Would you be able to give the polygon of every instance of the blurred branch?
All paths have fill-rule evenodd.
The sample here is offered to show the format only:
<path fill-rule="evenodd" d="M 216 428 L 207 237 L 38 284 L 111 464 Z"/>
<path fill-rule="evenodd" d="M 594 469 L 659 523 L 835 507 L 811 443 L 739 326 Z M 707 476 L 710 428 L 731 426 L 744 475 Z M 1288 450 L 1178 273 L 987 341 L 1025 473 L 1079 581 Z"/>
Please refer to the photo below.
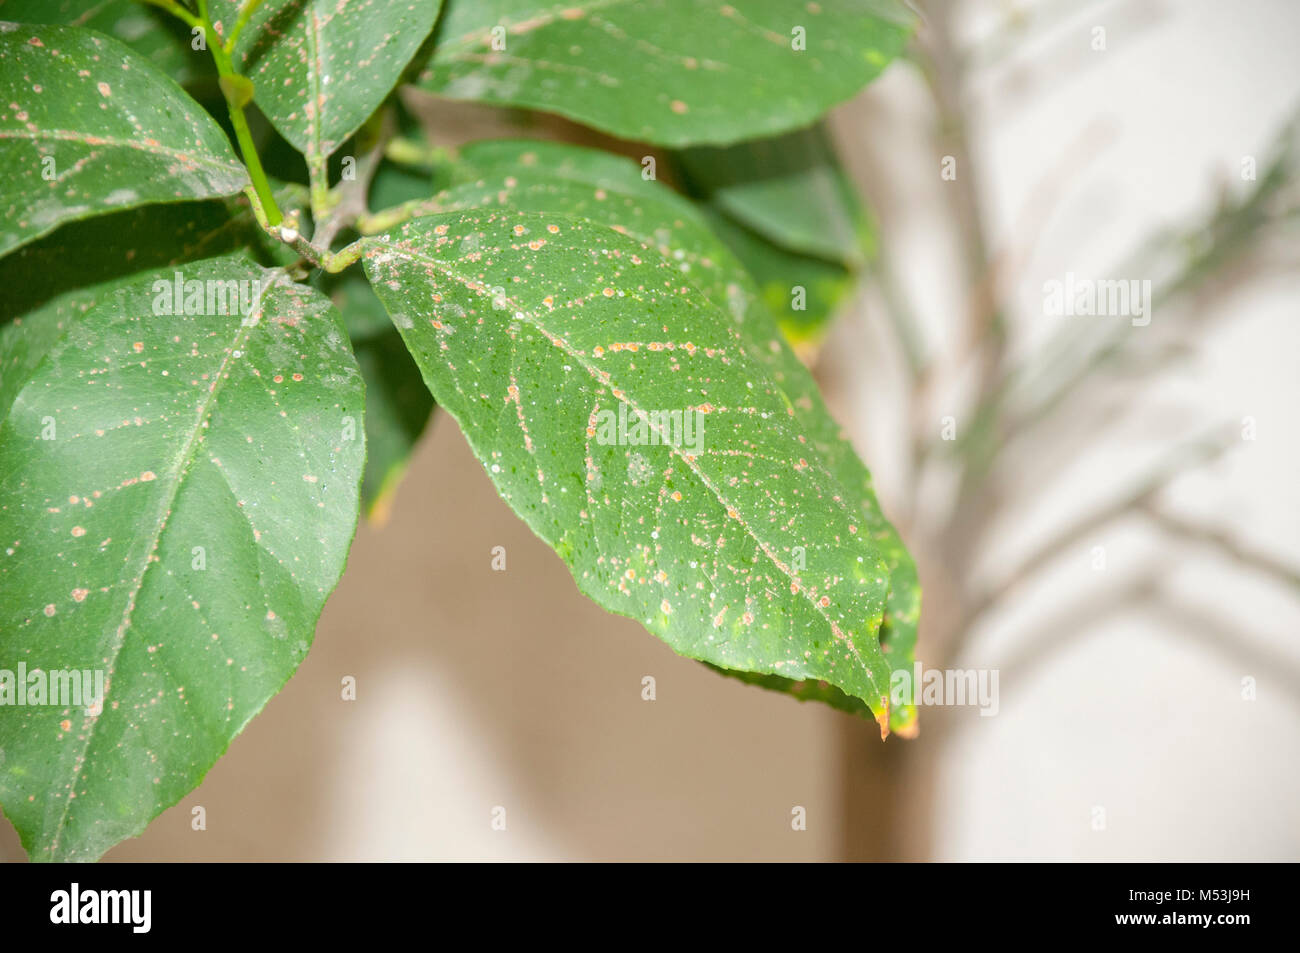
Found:
<path fill-rule="evenodd" d="M 1050 172 L 1038 180 L 1011 233 L 1022 237 L 998 251 L 991 260 L 982 280 L 983 287 L 972 295 L 973 305 L 986 311 L 973 322 L 974 327 L 987 329 L 1006 289 L 1014 287 L 1017 274 L 1023 270 L 1067 187 L 1113 140 L 1116 130 L 1108 121 L 1095 120 L 1088 125 L 1063 153 Z M 1013 379 L 1011 374 L 985 382 L 983 397 L 954 447 L 962 456 L 963 475 L 954 516 L 960 522 L 962 502 L 977 490 L 992 464 L 999 446 L 1007 441 L 997 412 L 1006 401 Z M 935 443 L 931 440 L 921 458 L 922 466 Z M 971 351 L 978 351 L 980 341 L 970 341 Z"/>
<path fill-rule="evenodd" d="M 1187 325 L 1177 328 L 1181 339 L 1170 343 L 1155 335 L 1134 335 L 1126 324 L 1114 327 L 1089 351 L 1086 346 L 1094 328 L 1070 324 L 1030 359 L 1001 377 L 976 406 L 966 430 L 962 485 L 947 531 L 947 549 L 962 559 L 997 514 L 998 496 L 984 488 L 997 459 L 1010 443 L 1052 419 L 1069 404 L 1084 400 L 1098 372 L 1120 365 L 1130 372 L 1145 365 L 1151 370 L 1186 352 Z M 1240 199 L 1223 198 L 1209 224 L 1167 231 L 1144 243 L 1125 274 L 1156 274 L 1160 259 L 1181 258 L 1180 264 L 1151 297 L 1163 308 L 1227 275 L 1215 293 L 1224 294 L 1238 282 L 1257 273 L 1251 258 L 1263 246 L 1275 227 L 1285 224 L 1296 208 L 1290 191 L 1296 180 L 1295 135 L 1300 118 L 1293 117 L 1272 147 L 1274 157 L 1256 185 Z M 1012 412 L 1012 398 L 1033 367 L 1047 367 L 1037 375 L 1052 381 L 1048 393 L 1026 409 Z M 1197 312 L 1203 321 L 1217 315 L 1209 300 L 1200 300 Z M 1135 339 L 1147 356 L 1133 359 L 1126 356 Z M 1075 367 L 1062 370 L 1059 364 L 1070 360 Z"/>
<path fill-rule="evenodd" d="M 952 33 L 953 0 L 934 0 L 924 6 L 929 19 L 918 35 L 922 70 L 938 111 L 941 154 L 956 156 L 959 163 L 958 172 L 951 182 L 954 198 L 954 212 L 963 250 L 966 285 L 970 290 L 964 336 L 977 363 L 975 393 L 977 402 L 983 402 L 997 383 L 1005 356 L 1006 328 L 990 277 L 991 264 L 986 242 L 987 230 L 977 185 L 979 177 L 965 121 L 965 78 Z M 924 450 L 916 459 L 916 466 L 925 466 Z M 918 472 L 914 486 L 920 483 Z"/>
<path fill-rule="evenodd" d="M 997 666 L 1000 684 L 1013 686 L 1020 683 L 1027 674 L 1091 633 L 1101 619 L 1137 609 L 1154 609 L 1178 626 L 1180 636 L 1196 642 L 1236 664 L 1246 666 L 1246 672 L 1268 673 L 1287 689 L 1292 702 L 1300 701 L 1300 668 L 1292 660 L 1258 645 L 1258 639 L 1229 623 L 1211 619 L 1201 610 L 1184 605 L 1162 592 L 1159 583 L 1160 570 L 1154 568 L 1145 571 L 1118 590 L 1100 597 L 1092 593 L 1072 604 L 1042 627 L 1049 636 L 1029 640 Z"/>
<path fill-rule="evenodd" d="M 1098 510 L 1089 512 L 1073 520 L 1036 549 L 998 583 L 976 599 L 967 615 L 967 628 L 972 627 L 980 617 L 1027 579 L 1062 553 L 1078 543 L 1098 528 L 1119 518 L 1140 511 L 1171 482 L 1190 468 L 1208 463 L 1222 455 L 1231 446 L 1231 438 L 1225 430 L 1220 436 L 1196 441 L 1172 451 L 1150 474 L 1128 493 Z"/>
<path fill-rule="evenodd" d="M 1046 33 L 1061 26 L 1072 18 L 1084 14 L 1096 14 L 1111 1 L 1101 0 L 1082 6 L 1078 0 L 1040 0 L 1036 2 L 1014 1 L 1004 5 L 1004 14 L 986 39 L 977 42 L 963 53 L 964 66 L 969 70 L 985 69 L 999 65 L 1011 58 L 1025 46 L 1040 38 Z"/>
<path fill-rule="evenodd" d="M 926 544 L 958 580 L 970 574 L 972 553 L 1011 497 L 1021 492 L 1007 481 L 995 479 L 1012 444 L 1096 400 L 1095 387 L 1126 379 L 1140 386 L 1143 376 L 1196 352 L 1193 334 L 1226 313 L 1221 297 L 1265 269 L 1294 263 L 1294 240 L 1279 250 L 1268 248 L 1271 238 L 1293 238 L 1300 215 L 1300 161 L 1297 157 L 1299 111 L 1276 140 L 1258 178 L 1237 194 L 1226 188 L 1208 218 L 1157 232 L 1133 250 L 1123 274 L 1151 276 L 1154 291 L 1151 303 L 1165 309 L 1192 301 L 1195 307 L 1176 322 L 1162 322 L 1140 335 L 1118 322 L 1099 335 L 1097 323 L 1070 322 L 1027 359 L 1008 368 L 1010 293 L 1062 196 L 1095 154 L 1109 127 L 1090 126 L 1034 188 L 1012 231 L 1014 242 L 990 255 L 978 170 L 968 128 L 971 70 L 988 65 L 980 52 L 963 58 L 955 43 L 954 0 L 929 0 L 913 52 L 935 103 L 941 154 L 957 156 L 960 173 L 947 184 L 968 293 L 959 366 L 973 371 L 971 398 L 956 444 L 942 444 L 925 417 L 932 377 L 915 330 L 919 327 L 895 285 L 880 286 L 912 380 L 912 509 L 926 473 L 943 448 L 958 469 L 955 500 L 943 526 Z M 1175 450 L 1146 477 L 1117 500 L 1069 522 L 988 590 L 955 597 L 962 623 L 941 627 L 948 635 L 938 654 L 954 657 L 979 620 L 1048 562 L 1102 525 L 1131 514 L 1151 515 L 1167 533 L 1215 546 L 1240 564 L 1296 586 L 1296 572 L 1211 530 L 1183 523 L 1155 509 L 1156 496 L 1179 475 L 1224 453 L 1236 434 L 1225 433 Z M 1125 2 L 1104 10 L 1107 29 L 1153 22 L 1165 13 Z M 1089 419 L 1090 433 L 1124 413 L 1124 404 L 1110 404 Z M 1063 2 L 1040 5 L 1032 15 L 1074 16 Z M 1090 46 L 1070 28 L 1080 54 L 1090 56 Z M 1077 440 L 1080 432 L 1062 424 L 1056 431 Z M 1139 587 L 1129 587 L 1130 599 L 1150 594 Z M 1087 6 L 1079 16 L 1100 16 L 1095 7 Z"/>
<path fill-rule="evenodd" d="M 1121 0 L 1115 3 L 1097 3 L 1080 10 L 1077 0 L 1071 2 L 1039 4 L 1039 8 L 1072 7 L 1068 10 L 1053 10 L 1054 16 L 1044 18 L 1032 15 L 1019 22 L 1044 27 L 1031 36 L 1023 30 L 1019 36 L 1010 35 L 1015 27 L 968 52 L 965 63 L 969 69 L 994 69 L 1005 66 L 1003 76 L 994 82 L 991 97 L 1003 109 L 1014 107 L 1017 94 L 1041 93 L 1065 79 L 1074 79 L 1091 67 L 1100 64 L 1102 52 L 1092 49 L 1090 27 L 1105 27 L 1109 36 L 1117 36 L 1131 41 L 1139 32 L 1160 22 L 1167 12 L 1164 6 L 1152 0 Z M 1050 51 L 1038 54 L 1034 67 L 1024 67 L 1009 54 L 1016 47 L 1023 47 L 1042 37 L 1055 27 L 1065 26 L 1070 18 L 1076 14 L 1082 23 L 1066 32 L 1066 42 L 1056 42 Z"/>
<path fill-rule="evenodd" d="M 1063 610 L 1043 623 L 1039 628 L 1049 636 L 1029 640 L 996 665 L 1001 683 L 1009 685 L 1018 683 L 1028 671 L 1068 647 L 1078 638 L 1086 635 L 1103 619 L 1143 605 L 1158 592 L 1158 572 L 1149 568 L 1119 588 L 1100 595 L 1092 591 L 1072 602 Z M 955 645 L 951 656 L 944 664 L 944 668 L 961 663 L 960 645 Z"/>
<path fill-rule="evenodd" d="M 906 362 L 910 380 L 915 388 L 920 385 L 928 363 L 921 338 L 920 327 L 914 313 L 898 285 L 886 257 L 886 253 L 882 248 L 866 272 L 881 294 L 892 331 Z"/>
<path fill-rule="evenodd" d="M 1213 548 L 1223 555 L 1239 563 L 1244 567 L 1274 578 L 1285 585 L 1300 591 L 1300 571 L 1267 554 L 1243 546 L 1238 540 L 1219 530 L 1200 525 L 1160 509 L 1148 500 L 1143 505 L 1143 512 L 1153 520 L 1162 530 L 1183 540 L 1202 544 Z"/>
<path fill-rule="evenodd" d="M 1180 626 L 1183 635 L 1191 636 L 1203 645 L 1220 653 L 1235 664 L 1244 664 L 1248 668 L 1243 674 L 1258 673 L 1274 679 L 1287 690 L 1293 701 L 1300 699 L 1300 666 L 1285 656 L 1258 646 L 1257 639 L 1229 622 L 1213 619 L 1201 609 L 1190 607 L 1158 591 L 1154 603 L 1159 610 Z"/>

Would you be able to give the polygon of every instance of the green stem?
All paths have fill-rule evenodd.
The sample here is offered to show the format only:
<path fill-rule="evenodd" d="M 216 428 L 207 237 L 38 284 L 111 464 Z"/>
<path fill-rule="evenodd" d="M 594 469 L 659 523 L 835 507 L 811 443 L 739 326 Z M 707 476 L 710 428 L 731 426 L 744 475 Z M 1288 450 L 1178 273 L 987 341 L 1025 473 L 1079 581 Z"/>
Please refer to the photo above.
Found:
<path fill-rule="evenodd" d="M 364 235 L 372 235 L 386 230 L 412 218 L 440 213 L 445 210 L 435 198 L 413 200 L 369 215 L 361 215 L 356 224 L 357 231 Z"/>
<path fill-rule="evenodd" d="M 318 230 L 327 218 L 334 204 L 334 198 L 331 194 L 328 181 L 328 157 L 320 154 L 307 154 L 305 157 L 307 161 L 310 187 L 310 201 L 313 219 Z"/>
<path fill-rule="evenodd" d="M 395 137 L 386 144 L 385 157 L 394 162 L 428 171 L 432 171 L 438 164 L 447 162 L 454 158 L 454 151 L 445 147 L 427 145 L 417 140 L 405 137 Z"/>
<path fill-rule="evenodd" d="M 194 15 L 173 0 L 141 0 L 141 2 L 158 7 L 171 14 L 194 28 L 201 28 L 202 24 Z"/>
<path fill-rule="evenodd" d="M 233 53 L 240 34 L 250 19 L 252 15 L 264 0 L 245 0 L 240 12 L 236 23 L 224 47 L 227 53 Z"/>
<path fill-rule="evenodd" d="M 283 215 L 278 207 L 252 138 L 242 103 L 235 98 L 236 92 L 223 82 L 222 89 L 241 154 L 260 205 L 255 211 L 259 221 L 265 225 L 278 226 L 283 220 Z M 230 55 L 234 39 L 262 0 L 246 0 L 229 45 L 223 44 L 212 23 L 209 13 L 207 0 L 198 0 L 198 17 L 191 13 L 174 0 L 142 0 L 168 12 L 195 28 L 203 30 L 220 78 L 237 77 Z"/>
<path fill-rule="evenodd" d="M 273 226 L 278 225 L 283 221 L 283 215 L 278 207 L 252 138 L 245 114 L 243 104 L 236 100 L 232 91 L 222 84 L 223 92 L 240 150 L 254 187 L 263 207 L 268 223 Z M 206 12 L 206 0 L 199 0 L 203 27 L 207 35 L 210 48 L 220 77 L 234 77 L 238 75 Z"/>
<path fill-rule="evenodd" d="M 259 225 L 264 229 L 270 229 L 270 224 L 267 213 L 263 206 L 259 195 L 253 187 L 250 185 L 244 188 L 243 192 L 249 200 L 251 208 Z"/>
<path fill-rule="evenodd" d="M 341 272 L 359 260 L 366 248 L 366 239 L 361 239 L 345 247 L 335 254 L 312 243 L 295 230 L 280 229 L 277 234 L 283 241 L 314 266 L 330 273 Z"/>
<path fill-rule="evenodd" d="M 323 267 L 328 271 L 332 273 L 340 272 L 358 261 L 367 247 L 366 241 L 362 239 L 347 246 L 335 253 L 329 253 L 324 256 Z"/>

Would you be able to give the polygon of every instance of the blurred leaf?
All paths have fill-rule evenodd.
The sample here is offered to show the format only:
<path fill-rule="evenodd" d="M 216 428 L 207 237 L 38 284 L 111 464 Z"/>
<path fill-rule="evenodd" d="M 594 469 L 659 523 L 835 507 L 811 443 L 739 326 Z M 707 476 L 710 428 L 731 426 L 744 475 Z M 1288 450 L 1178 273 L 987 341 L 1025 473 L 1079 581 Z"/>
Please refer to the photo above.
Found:
<path fill-rule="evenodd" d="M 826 130 L 821 124 L 779 137 L 748 142 L 724 148 L 696 147 L 676 153 L 691 194 L 783 250 L 814 257 L 855 269 L 864 264 L 874 247 L 869 220 L 853 185 L 839 163 Z"/>
<path fill-rule="evenodd" d="M 377 523 L 386 522 L 394 493 L 409 464 L 411 453 L 428 423 L 434 408 L 434 402 L 415 362 L 390 322 L 386 332 L 356 343 L 354 347 L 366 386 L 366 415 L 365 419 L 367 458 L 362 488 L 362 506 L 369 519 Z"/>
<path fill-rule="evenodd" d="M 264 265 L 288 265 L 298 258 L 292 250 L 269 237 L 256 222 L 246 198 L 242 195 L 217 200 L 150 205 L 72 222 L 0 259 L 0 286 L 7 290 L 0 298 L 0 321 L 9 321 L 66 295 L 68 299 L 61 307 L 72 307 L 80 294 L 139 272 L 245 249 Z M 299 186 L 280 186 L 276 191 L 277 201 L 287 208 L 306 197 Z"/>
<path fill-rule="evenodd" d="M 697 147 L 674 154 L 689 192 L 705 205 L 711 227 L 741 260 L 761 290 L 762 298 L 801 357 L 811 365 L 835 315 L 856 288 L 856 274 L 875 248 L 869 218 L 837 157 L 823 124 L 782 136 L 725 147 Z"/>
<path fill-rule="evenodd" d="M 742 262 L 758 287 L 764 303 L 777 319 L 783 333 L 804 361 L 811 365 L 839 308 L 855 290 L 855 275 L 842 265 L 787 251 L 718 212 L 709 214 L 710 225 Z"/>

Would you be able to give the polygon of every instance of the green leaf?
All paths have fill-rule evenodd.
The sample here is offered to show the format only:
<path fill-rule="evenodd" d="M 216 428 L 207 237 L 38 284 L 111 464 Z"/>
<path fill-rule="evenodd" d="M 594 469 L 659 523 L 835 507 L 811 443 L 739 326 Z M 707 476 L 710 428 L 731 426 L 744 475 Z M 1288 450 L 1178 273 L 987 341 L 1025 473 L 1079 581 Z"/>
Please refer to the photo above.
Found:
<path fill-rule="evenodd" d="M 366 384 L 366 435 L 367 457 L 362 489 L 362 504 L 369 520 L 381 524 L 387 521 L 394 494 L 409 464 L 411 455 L 433 412 L 434 403 L 418 368 L 400 337 L 390 324 L 386 333 L 372 337 L 355 344 L 356 355 Z"/>
<path fill-rule="evenodd" d="M 155 7 L 147 6 L 139 0 L 0 0 L 0 19 L 30 24 L 57 24 L 90 28 L 110 36 L 128 45 L 141 56 L 181 85 L 216 74 L 207 49 L 193 49 L 194 37 L 189 27 L 174 17 Z"/>
<path fill-rule="evenodd" d="M 447 0 L 431 57 L 417 83 L 428 91 L 451 98 L 552 111 L 621 137 L 672 146 L 729 142 L 782 132 L 808 124 L 832 106 L 853 96 L 902 51 L 914 19 L 903 5 L 892 0 L 824 0 L 812 5 L 782 0 L 574 0 L 566 5 L 532 0 Z M 800 28 L 806 40 L 805 49 L 795 49 Z"/>
<path fill-rule="evenodd" d="M 328 157 L 369 118 L 395 86 L 403 70 L 432 30 L 440 5 L 439 0 L 267 0 L 252 16 L 239 38 L 234 57 L 235 66 L 255 83 L 255 101 L 282 136 L 307 157 Z M 212 16 L 228 34 L 236 22 L 243 0 L 210 0 Z"/>
<path fill-rule="evenodd" d="M 854 273 L 840 264 L 786 250 L 722 214 L 716 212 L 708 216 L 710 225 L 743 264 L 756 284 L 766 306 L 777 319 L 782 332 L 803 359 L 811 363 L 840 307 L 846 302 L 857 284 Z"/>
<path fill-rule="evenodd" d="M 829 414 L 806 367 L 792 354 L 744 267 L 708 227 L 704 214 L 689 201 L 646 176 L 647 172 L 635 162 L 603 152 L 550 142 L 499 140 L 471 144 L 460 152 L 459 162 L 445 171 L 454 187 L 432 200 L 442 210 L 495 208 L 580 215 L 631 236 L 667 259 L 720 310 L 734 317 L 749 357 L 766 366 L 785 392 L 799 425 L 805 428 L 816 451 L 828 460 L 888 561 L 890 572 L 889 609 L 881 632 L 886 654 L 895 669 L 911 670 L 920 597 L 914 565 L 904 546 L 881 512 L 867 471 Z M 768 676 L 758 683 L 768 687 L 779 685 L 799 698 L 824 700 L 850 711 L 864 712 L 864 707 L 831 687 Z M 897 706 L 891 710 L 891 729 L 908 734 L 915 732 L 915 708 Z"/>
<path fill-rule="evenodd" d="M 290 265 L 298 255 L 259 228 L 246 198 L 242 195 L 224 199 L 145 206 L 72 222 L 0 259 L 0 286 L 9 290 L 0 299 L 0 322 L 12 320 L 50 302 L 63 302 L 59 307 L 70 308 L 82 301 L 82 310 L 99 297 L 98 285 L 119 281 L 131 274 L 242 249 L 253 250 L 265 265 Z M 276 198 L 285 210 L 306 202 L 305 188 L 291 184 L 277 189 Z"/>
<path fill-rule="evenodd" d="M 354 529 L 363 456 L 361 379 L 338 316 L 322 296 L 242 257 L 230 256 L 185 264 L 185 281 L 235 283 L 248 294 L 248 314 L 168 315 L 164 306 L 172 268 L 105 285 L 92 307 L 56 328 L 5 327 L 0 362 L 7 405 L 0 412 L 0 657 L 31 670 L 104 672 L 103 703 L 0 705 L 0 802 L 33 860 L 89 860 L 131 835 L 194 787 L 250 719 L 283 685 L 307 652 L 322 605 L 340 576 Z"/>
<path fill-rule="evenodd" d="M 761 287 L 764 300 L 778 319 L 783 332 L 805 359 L 812 362 L 835 314 L 856 287 L 856 274 L 875 251 L 870 219 L 839 160 L 823 123 L 776 138 L 752 141 L 724 148 L 698 147 L 681 151 L 675 156 L 689 193 L 707 206 L 711 228 L 722 237 Z"/>
<path fill-rule="evenodd" d="M 877 637 L 890 589 L 889 566 L 847 491 L 811 442 L 786 391 L 768 365 L 752 358 L 733 317 L 685 279 L 679 265 L 610 227 L 560 214 L 480 211 L 423 217 L 368 242 L 365 267 L 439 404 L 455 417 L 505 500 L 563 557 L 583 592 L 609 610 L 635 618 L 681 653 L 725 668 L 825 681 L 868 703 L 887 725 L 890 670 Z M 604 411 L 618 415 L 680 412 L 704 423 L 702 446 L 683 433 L 675 443 L 606 444 Z"/>
<path fill-rule="evenodd" d="M 775 138 L 752 141 L 728 147 L 697 147 L 677 153 L 691 194 L 782 249 L 855 268 L 864 263 L 873 246 L 869 221 L 855 189 L 841 166 L 824 126 L 818 125 Z"/>
<path fill-rule="evenodd" d="M 115 40 L 76 27 L 0 25 L 0 162 L 7 171 L 0 188 L 0 254 L 6 253 L 65 222 L 143 204 L 230 195 L 241 190 L 249 181 L 218 124 L 168 77 Z"/>

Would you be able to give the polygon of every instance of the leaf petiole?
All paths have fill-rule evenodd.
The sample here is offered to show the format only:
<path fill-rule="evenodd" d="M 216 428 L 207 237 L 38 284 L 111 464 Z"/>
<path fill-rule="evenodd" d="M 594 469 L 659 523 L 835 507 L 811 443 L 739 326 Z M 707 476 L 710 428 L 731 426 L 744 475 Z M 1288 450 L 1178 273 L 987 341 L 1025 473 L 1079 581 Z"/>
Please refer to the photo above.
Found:
<path fill-rule="evenodd" d="M 235 26 L 225 44 L 224 48 L 227 53 L 233 53 L 239 37 L 243 29 L 264 0 L 245 0 L 240 10 Z"/>
<path fill-rule="evenodd" d="M 144 3 L 155 6 L 171 14 L 195 29 L 203 27 L 200 20 L 174 0 L 140 0 Z"/>
<path fill-rule="evenodd" d="M 280 225 L 266 229 L 269 233 L 288 245 L 314 266 L 330 273 L 341 272 L 359 260 L 364 251 L 365 240 L 361 239 L 333 253 L 314 244 L 307 239 L 295 228 L 288 225 Z"/>
<path fill-rule="evenodd" d="M 389 229 L 410 219 L 446 211 L 435 198 L 412 200 L 375 213 L 359 216 L 355 227 L 363 235 L 372 235 Z"/>

